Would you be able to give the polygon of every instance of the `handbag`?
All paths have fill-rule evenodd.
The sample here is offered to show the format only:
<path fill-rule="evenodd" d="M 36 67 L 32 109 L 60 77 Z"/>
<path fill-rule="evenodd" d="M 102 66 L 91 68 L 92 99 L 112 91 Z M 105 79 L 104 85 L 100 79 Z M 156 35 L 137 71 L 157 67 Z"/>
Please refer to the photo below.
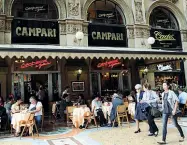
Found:
<path fill-rule="evenodd" d="M 160 117 L 162 113 L 159 111 L 157 107 L 152 107 L 151 105 L 151 115 L 155 117 L 156 118 Z"/>

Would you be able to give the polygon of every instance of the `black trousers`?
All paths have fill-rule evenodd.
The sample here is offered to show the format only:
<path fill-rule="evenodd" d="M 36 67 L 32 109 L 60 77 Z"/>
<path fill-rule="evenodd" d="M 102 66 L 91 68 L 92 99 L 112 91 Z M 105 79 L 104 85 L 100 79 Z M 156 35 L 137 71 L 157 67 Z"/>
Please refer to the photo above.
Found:
<path fill-rule="evenodd" d="M 98 111 L 97 114 L 97 120 L 99 121 L 100 125 L 100 126 L 106 124 L 106 119 L 104 117 L 103 111 Z"/>
<path fill-rule="evenodd" d="M 150 133 L 154 133 L 158 131 L 158 129 L 157 125 L 156 125 L 154 120 L 154 116 L 151 115 L 151 107 L 150 107 L 147 109 L 148 113 L 147 111 L 148 119 L 149 129 Z"/>

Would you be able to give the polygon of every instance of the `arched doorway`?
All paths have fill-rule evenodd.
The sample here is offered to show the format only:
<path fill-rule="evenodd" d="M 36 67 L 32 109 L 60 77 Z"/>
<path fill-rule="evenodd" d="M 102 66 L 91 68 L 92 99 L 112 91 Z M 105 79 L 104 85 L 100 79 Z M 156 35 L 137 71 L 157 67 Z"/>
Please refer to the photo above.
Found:
<path fill-rule="evenodd" d="M 12 43 L 21 44 L 38 44 L 36 45 L 45 44 L 43 45 L 50 44 L 59 44 L 59 28 L 57 20 L 59 16 L 58 15 L 58 11 L 56 6 L 53 0 L 43 0 L 37 1 L 39 0 L 33 0 L 32 2 L 29 0 L 15 0 L 12 6 L 12 16 L 14 16 L 13 22 L 12 25 Z"/>
<path fill-rule="evenodd" d="M 126 21 L 122 11 L 118 5 L 112 1 L 108 0 L 95 0 L 90 6 L 88 9 L 87 14 L 87 19 L 89 22 L 88 33 L 89 35 L 88 42 L 90 46 L 108 46 L 127 47 L 126 26 L 125 28 Z"/>
<path fill-rule="evenodd" d="M 179 25 L 177 20 L 173 13 L 164 7 L 156 7 L 152 12 L 150 16 L 149 23 L 151 27 L 151 33 L 150 31 L 151 36 L 155 38 L 156 41 L 155 42 L 152 46 L 153 49 L 157 49 L 172 50 L 182 50 L 181 36 L 180 33 Z"/>

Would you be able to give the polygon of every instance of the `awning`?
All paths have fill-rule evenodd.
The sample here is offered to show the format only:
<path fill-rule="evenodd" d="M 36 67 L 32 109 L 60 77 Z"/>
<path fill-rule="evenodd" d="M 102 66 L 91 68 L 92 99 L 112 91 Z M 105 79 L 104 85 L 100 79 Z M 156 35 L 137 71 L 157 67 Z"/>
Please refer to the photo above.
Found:
<path fill-rule="evenodd" d="M 49 58 L 57 58 L 55 57 L 62 58 L 80 58 L 92 58 L 90 59 L 97 58 L 117 58 L 142 59 L 140 58 L 147 59 L 186 59 L 187 57 L 187 52 L 170 51 L 158 50 L 148 49 L 136 48 L 132 48 L 112 47 L 90 47 L 66 46 L 62 46 L 42 45 L 0 45 L 0 57 L 5 58 L 5 57 L 14 58 L 12 57 L 21 58 L 19 57 L 28 58 L 28 57 L 35 58 L 35 57 L 42 58 L 42 57 Z"/>

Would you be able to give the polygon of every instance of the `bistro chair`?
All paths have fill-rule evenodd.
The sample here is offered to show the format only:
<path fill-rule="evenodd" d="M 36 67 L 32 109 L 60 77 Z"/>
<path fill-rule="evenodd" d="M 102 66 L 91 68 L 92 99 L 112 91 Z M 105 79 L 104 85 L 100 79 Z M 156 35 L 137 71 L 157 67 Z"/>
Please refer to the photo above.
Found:
<path fill-rule="evenodd" d="M 128 114 L 126 109 L 127 109 L 125 105 L 119 105 L 117 108 L 117 117 L 118 125 L 121 125 L 122 128 L 122 123 L 120 119 L 122 118 L 122 122 L 125 116 L 126 119 L 129 127 L 130 127 L 130 124 L 128 118 Z M 113 127 L 114 125 L 115 121 L 114 123 L 113 121 Z"/>
<path fill-rule="evenodd" d="M 90 124 L 93 119 L 94 121 L 94 123 L 98 130 L 98 126 L 94 113 L 89 112 L 89 114 L 88 116 L 86 112 L 85 114 L 87 115 L 84 115 L 84 119 L 88 121 L 87 122 L 85 128 L 86 129 L 87 129 L 89 122 Z"/>
<path fill-rule="evenodd" d="M 67 124 L 71 122 L 69 121 L 72 121 L 73 117 L 73 110 L 77 107 L 75 106 L 70 106 L 66 107 L 66 114 L 67 120 Z"/>
<path fill-rule="evenodd" d="M 34 137 L 33 132 L 33 127 L 35 126 L 36 131 L 38 138 L 39 136 L 38 129 L 37 128 L 34 117 L 36 115 L 33 113 L 27 113 L 27 114 L 24 120 L 20 121 L 19 124 L 20 127 L 24 127 L 20 136 L 20 140 L 21 138 L 22 137 L 24 132 L 26 129 L 27 128 L 32 129 L 32 139 Z"/>

